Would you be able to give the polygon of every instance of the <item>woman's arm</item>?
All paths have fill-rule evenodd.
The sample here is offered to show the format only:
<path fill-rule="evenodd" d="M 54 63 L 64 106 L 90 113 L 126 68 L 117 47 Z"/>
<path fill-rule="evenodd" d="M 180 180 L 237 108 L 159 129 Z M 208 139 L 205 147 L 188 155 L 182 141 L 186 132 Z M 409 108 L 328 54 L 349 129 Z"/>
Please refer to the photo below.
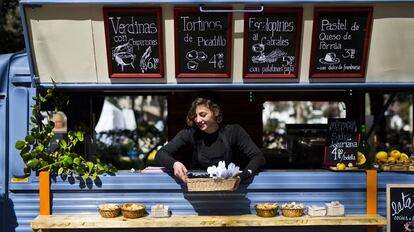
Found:
<path fill-rule="evenodd" d="M 250 137 L 248 133 L 239 125 L 233 125 L 233 135 L 236 143 L 240 151 L 244 153 L 249 159 L 249 163 L 246 166 L 241 174 L 239 175 L 242 180 L 248 178 L 256 173 L 266 162 L 263 154 Z"/>
<path fill-rule="evenodd" d="M 190 143 L 191 139 L 191 134 L 190 130 L 181 130 L 176 136 L 159 150 L 156 152 L 155 160 L 158 164 L 167 168 L 174 172 L 174 175 L 180 178 L 184 181 L 184 177 L 187 175 L 187 170 L 185 166 L 180 162 L 174 159 L 171 155 L 176 152 L 182 147 Z"/>

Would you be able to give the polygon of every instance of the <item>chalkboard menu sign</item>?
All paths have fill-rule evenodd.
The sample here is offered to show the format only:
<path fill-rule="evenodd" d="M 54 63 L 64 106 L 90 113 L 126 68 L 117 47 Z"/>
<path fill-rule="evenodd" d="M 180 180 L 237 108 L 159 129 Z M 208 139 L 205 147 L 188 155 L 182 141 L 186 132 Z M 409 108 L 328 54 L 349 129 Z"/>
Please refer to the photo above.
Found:
<path fill-rule="evenodd" d="M 365 78 L 368 49 L 370 40 L 370 36 L 372 16 L 372 8 L 315 8 L 311 57 L 310 78 Z"/>
<path fill-rule="evenodd" d="M 206 13 L 200 12 L 198 8 L 175 8 L 175 38 L 176 76 L 180 78 L 202 77 L 219 78 L 230 78 L 231 49 L 232 17 L 231 13 Z"/>
<path fill-rule="evenodd" d="M 111 78 L 159 78 L 163 77 L 162 38 L 161 8 L 136 8 L 131 7 L 127 8 L 103 8 L 106 39 L 107 57 L 109 74 Z"/>
<path fill-rule="evenodd" d="M 266 8 L 262 13 L 245 13 L 244 38 L 244 78 L 297 78 L 300 56 L 300 44 L 302 21 L 302 8 Z"/>
<path fill-rule="evenodd" d="M 387 184 L 387 232 L 404 232 L 414 231 L 414 184 Z"/>
<path fill-rule="evenodd" d="M 333 165 L 340 162 L 347 163 L 354 163 L 357 159 L 357 149 L 358 145 L 357 140 L 357 126 L 355 121 L 344 119 L 328 119 L 328 128 L 327 145 L 324 162 L 325 165 Z"/>

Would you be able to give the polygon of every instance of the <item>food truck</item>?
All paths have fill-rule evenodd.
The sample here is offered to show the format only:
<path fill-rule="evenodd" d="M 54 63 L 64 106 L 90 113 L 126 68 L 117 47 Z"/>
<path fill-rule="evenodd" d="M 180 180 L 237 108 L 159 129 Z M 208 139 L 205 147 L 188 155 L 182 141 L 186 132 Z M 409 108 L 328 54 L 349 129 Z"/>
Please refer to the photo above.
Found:
<path fill-rule="evenodd" d="M 20 6 L 26 49 L 21 53 L 0 56 L 0 231 L 60 230 L 106 230 L 172 231 L 413 231 L 413 177 L 409 163 L 389 169 L 378 167 L 354 167 L 359 162 L 357 152 L 361 139 L 357 139 L 361 126 L 366 124 L 368 136 L 379 122 L 391 100 L 372 113 L 371 121 L 366 121 L 367 95 L 375 93 L 411 93 L 414 88 L 413 73 L 414 1 L 390 1 L 368 0 L 343 1 L 215 0 L 195 1 L 165 0 L 157 1 L 135 0 L 113 1 L 21 0 Z M 218 95 L 226 123 L 240 124 L 265 155 L 266 165 L 257 175 L 243 182 L 233 191 L 192 192 L 170 172 L 157 166 L 152 160 L 157 150 L 185 126 L 186 112 L 192 100 L 205 91 Z M 40 178 L 37 172 L 25 173 L 26 165 L 15 142 L 25 139 L 31 128 L 32 107 L 36 102 L 33 98 L 55 87 L 57 92 L 68 97 L 69 103 L 54 120 L 54 139 L 49 146 L 79 126 L 85 128 L 84 144 L 76 151 L 92 159 L 96 153 L 102 153 L 101 161 L 116 163 L 118 170 L 114 175 L 104 174 L 92 178 L 69 174 Z M 138 219 L 108 218 L 99 217 L 98 206 L 108 204 L 141 203 L 148 214 L 155 205 L 168 205 L 171 217 L 158 219 L 147 215 Z M 277 217 L 257 217 L 255 205 L 274 202 L 283 207 L 299 204 L 303 211 L 296 217 L 286 217 L 277 212 Z M 313 205 L 327 207 L 340 204 L 344 211 L 341 215 L 316 217 L 306 215 Z M 365 154 L 368 161 L 375 162 L 374 140 L 371 135 L 371 154 Z M 325 102 L 324 107 L 334 108 L 328 116 L 322 108 L 308 102 Z M 175 158 L 188 162 L 188 151 L 183 151 Z M 292 117 L 301 118 L 308 116 L 307 121 L 289 121 Z M 343 163 L 349 167 L 331 168 L 338 163 Z M 292 108 L 289 102 L 305 102 Z M 51 105 L 41 104 L 44 109 L 50 109 Z"/>

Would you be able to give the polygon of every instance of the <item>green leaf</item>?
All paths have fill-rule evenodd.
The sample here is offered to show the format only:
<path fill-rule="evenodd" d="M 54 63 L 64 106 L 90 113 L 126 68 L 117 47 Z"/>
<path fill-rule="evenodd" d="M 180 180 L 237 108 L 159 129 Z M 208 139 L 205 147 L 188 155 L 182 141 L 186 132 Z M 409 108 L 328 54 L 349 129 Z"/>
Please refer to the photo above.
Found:
<path fill-rule="evenodd" d="M 63 167 L 60 167 L 58 171 L 58 175 L 61 175 L 63 173 L 64 169 Z"/>
<path fill-rule="evenodd" d="M 26 135 L 25 140 L 30 144 L 34 144 L 35 140 L 35 139 L 32 135 L 28 134 L 30 135 Z"/>
<path fill-rule="evenodd" d="M 82 142 L 84 140 L 84 136 L 82 132 L 81 131 L 77 131 L 79 132 L 76 132 L 76 136 L 78 139 L 78 140 Z"/>
<path fill-rule="evenodd" d="M 67 145 L 66 141 L 62 139 L 59 141 L 59 144 L 62 149 L 66 149 Z"/>
<path fill-rule="evenodd" d="M 66 167 L 71 165 L 73 162 L 72 158 L 68 156 L 66 156 L 63 161 L 64 166 L 66 166 Z"/>
<path fill-rule="evenodd" d="M 46 102 L 46 98 L 42 97 L 44 96 L 39 96 L 40 101 L 42 102 Z"/>
<path fill-rule="evenodd" d="M 89 177 L 89 173 L 85 173 L 83 176 L 84 179 L 87 179 Z"/>
<path fill-rule="evenodd" d="M 23 149 L 25 145 L 25 141 L 18 140 L 15 145 L 15 148 L 19 150 L 22 150 Z"/>
<path fill-rule="evenodd" d="M 40 163 L 42 168 L 43 167 L 44 167 L 48 165 L 48 162 L 44 161 L 41 161 Z"/>
<path fill-rule="evenodd" d="M 40 151 L 44 151 L 44 145 L 40 144 L 36 147 L 36 150 Z"/>
<path fill-rule="evenodd" d="M 80 165 L 81 163 L 81 162 L 80 158 L 76 157 L 73 161 L 76 165 Z"/>
<path fill-rule="evenodd" d="M 105 167 L 100 163 L 97 164 L 98 169 L 102 171 L 105 170 Z"/>
<path fill-rule="evenodd" d="M 39 160 L 35 158 L 33 159 L 32 159 L 27 162 L 27 166 L 28 166 L 33 169 L 37 167 L 39 163 Z"/>
<path fill-rule="evenodd" d="M 88 168 L 89 168 L 89 172 L 91 172 L 94 166 L 95 165 L 91 162 L 87 162 Z"/>
<path fill-rule="evenodd" d="M 21 151 L 21 154 L 25 154 L 29 153 L 30 149 L 30 147 L 29 146 L 25 146 Z"/>
<path fill-rule="evenodd" d="M 97 176 L 97 172 L 94 172 L 92 176 L 92 180 L 96 180 Z"/>

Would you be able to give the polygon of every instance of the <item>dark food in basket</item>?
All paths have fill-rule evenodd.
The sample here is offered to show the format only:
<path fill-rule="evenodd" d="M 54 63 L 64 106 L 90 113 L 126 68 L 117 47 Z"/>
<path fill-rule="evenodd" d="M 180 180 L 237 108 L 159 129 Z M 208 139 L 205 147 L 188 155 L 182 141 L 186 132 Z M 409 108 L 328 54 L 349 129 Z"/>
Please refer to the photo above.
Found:
<path fill-rule="evenodd" d="M 209 174 L 207 173 L 188 173 L 187 176 L 189 178 L 210 178 Z"/>

